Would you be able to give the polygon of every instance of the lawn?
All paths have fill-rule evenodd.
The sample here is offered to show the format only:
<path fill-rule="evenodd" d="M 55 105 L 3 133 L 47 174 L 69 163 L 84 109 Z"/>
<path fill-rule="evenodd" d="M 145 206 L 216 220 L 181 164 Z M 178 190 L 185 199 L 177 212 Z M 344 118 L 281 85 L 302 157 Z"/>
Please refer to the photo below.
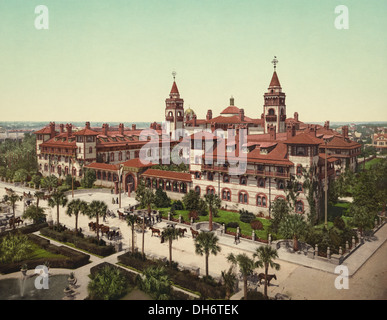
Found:
<path fill-rule="evenodd" d="M 250 223 L 241 222 L 239 218 L 240 214 L 237 212 L 231 212 L 223 210 L 219 210 L 216 217 L 213 218 L 213 221 L 219 223 L 227 225 L 227 223 L 234 222 L 238 222 L 242 235 L 251 236 L 252 234 L 252 229 Z M 271 223 L 271 221 L 267 219 L 259 218 L 255 218 L 263 223 L 263 229 L 255 232 L 257 237 L 263 239 L 267 239 L 268 230 L 267 230 Z M 189 215 L 189 210 L 176 210 L 173 218 L 178 219 L 180 214 L 185 222 L 190 222 Z M 157 208 L 162 213 L 163 217 L 168 218 L 168 212 L 170 212 L 170 208 Z M 204 216 L 199 216 L 198 222 L 207 221 L 209 220 L 209 216 L 208 215 Z M 228 228 L 227 230 L 231 232 L 236 232 L 236 228 Z"/>
<path fill-rule="evenodd" d="M 50 252 L 46 250 L 41 248 L 41 247 L 34 243 L 30 243 L 32 244 L 32 250 L 30 254 L 28 255 L 27 259 L 31 259 L 32 260 L 46 258 L 46 259 L 53 258 L 60 258 L 67 259 L 69 258 L 65 256 L 60 254 L 55 254 Z"/>
<path fill-rule="evenodd" d="M 375 158 L 371 160 L 366 162 L 365 165 L 366 170 L 370 169 L 370 167 L 382 161 L 384 159 L 380 158 Z"/>

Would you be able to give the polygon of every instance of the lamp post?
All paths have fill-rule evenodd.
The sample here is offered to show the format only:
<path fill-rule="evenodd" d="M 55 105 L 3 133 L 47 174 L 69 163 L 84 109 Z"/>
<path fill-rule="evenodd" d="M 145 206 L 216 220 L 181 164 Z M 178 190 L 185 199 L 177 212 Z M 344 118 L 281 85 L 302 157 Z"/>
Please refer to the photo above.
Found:
<path fill-rule="evenodd" d="M 118 184 L 119 190 L 119 208 L 121 208 L 121 190 L 122 178 L 123 166 L 124 165 L 120 164 L 118 172 L 119 180 Z"/>

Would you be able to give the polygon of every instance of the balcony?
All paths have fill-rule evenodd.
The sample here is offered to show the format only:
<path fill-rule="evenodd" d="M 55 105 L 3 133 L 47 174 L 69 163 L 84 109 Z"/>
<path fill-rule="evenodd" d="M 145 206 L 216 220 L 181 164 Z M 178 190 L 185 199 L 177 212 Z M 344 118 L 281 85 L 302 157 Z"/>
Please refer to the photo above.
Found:
<path fill-rule="evenodd" d="M 289 172 L 267 171 L 263 171 L 250 169 L 247 169 L 243 174 L 260 176 L 263 177 L 283 178 L 287 179 L 291 177 Z M 203 170 L 207 170 L 220 172 L 224 172 L 228 173 L 230 167 L 231 171 L 233 167 L 216 166 L 212 165 L 203 165 Z"/>
<path fill-rule="evenodd" d="M 266 121 L 269 122 L 276 122 L 277 120 L 277 115 L 266 115 Z"/>
<path fill-rule="evenodd" d="M 285 121 L 286 119 L 286 115 L 282 114 L 281 116 L 280 114 L 280 121 Z"/>

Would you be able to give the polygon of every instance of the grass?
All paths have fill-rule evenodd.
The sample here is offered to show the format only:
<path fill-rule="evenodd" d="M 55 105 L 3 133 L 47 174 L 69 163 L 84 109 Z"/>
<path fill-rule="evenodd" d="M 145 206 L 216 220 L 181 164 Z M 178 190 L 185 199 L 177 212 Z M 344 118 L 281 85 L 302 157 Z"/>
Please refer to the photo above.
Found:
<path fill-rule="evenodd" d="M 218 210 L 217 216 L 213 217 L 213 221 L 218 223 L 225 224 L 225 225 L 230 222 L 238 222 L 240 229 L 242 235 L 251 236 L 252 234 L 252 229 L 250 223 L 241 222 L 239 218 L 240 216 L 239 212 L 231 212 L 223 210 Z M 268 234 L 267 230 L 271 223 L 271 221 L 267 219 L 260 218 L 256 218 L 257 220 L 261 221 L 263 225 L 263 229 L 255 232 L 257 237 L 263 239 L 267 239 L 267 234 Z M 176 210 L 173 217 L 178 218 L 180 214 L 185 221 L 190 221 L 189 216 L 189 210 Z M 159 208 L 155 210 L 159 210 L 161 212 L 163 217 L 168 218 L 168 212 L 170 212 L 170 208 Z M 209 215 L 204 216 L 199 216 L 198 222 L 209 221 Z M 228 231 L 236 232 L 236 228 L 228 228 Z"/>
<path fill-rule="evenodd" d="M 381 158 L 375 158 L 371 160 L 366 162 L 365 165 L 366 170 L 369 170 L 371 166 L 380 162 L 384 159 Z"/>
<path fill-rule="evenodd" d="M 55 254 L 45 250 L 40 247 L 36 244 L 35 243 L 31 243 L 32 248 L 32 252 L 28 255 L 27 259 L 32 259 L 30 260 L 45 258 L 47 259 L 52 258 L 58 258 L 67 259 L 69 258 L 65 256 L 60 254 Z"/>

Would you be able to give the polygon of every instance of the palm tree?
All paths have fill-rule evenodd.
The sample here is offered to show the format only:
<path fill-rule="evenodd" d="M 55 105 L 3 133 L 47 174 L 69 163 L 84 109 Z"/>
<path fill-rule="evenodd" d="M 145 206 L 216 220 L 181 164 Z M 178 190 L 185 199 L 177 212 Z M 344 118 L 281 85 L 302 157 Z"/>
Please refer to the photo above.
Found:
<path fill-rule="evenodd" d="M 49 193 L 58 186 L 58 178 L 56 176 L 52 175 L 45 177 L 42 181 L 42 185 L 43 187 L 48 189 Z"/>
<path fill-rule="evenodd" d="M 45 193 L 41 191 L 36 191 L 34 194 L 35 199 L 36 197 L 36 206 L 39 207 L 39 203 L 40 199 L 43 199 L 45 194 L 43 194 Z"/>
<path fill-rule="evenodd" d="M 234 274 L 234 269 L 232 265 L 226 273 L 226 271 L 222 271 L 221 274 L 222 280 L 223 278 L 224 285 L 226 289 L 226 300 L 229 300 L 232 292 L 234 291 L 235 284 L 237 280 L 237 277 L 235 273 Z"/>
<path fill-rule="evenodd" d="M 18 196 L 13 190 L 12 192 L 9 196 L 8 194 L 4 195 L 3 200 L 5 202 L 12 207 L 13 213 L 13 220 L 15 220 L 15 213 L 16 203 L 17 201 L 21 201 L 23 197 L 22 196 Z M 14 230 L 16 227 L 14 222 L 13 227 Z"/>
<path fill-rule="evenodd" d="M 221 247 L 217 245 L 219 238 L 212 232 L 202 232 L 194 239 L 195 245 L 195 250 L 196 254 L 205 255 L 206 276 L 208 277 L 208 269 L 209 256 L 210 254 L 217 255 L 217 253 L 221 251 Z"/>
<path fill-rule="evenodd" d="M 169 263 L 171 267 L 172 265 L 172 244 L 173 240 L 177 240 L 180 235 L 180 232 L 176 229 L 172 227 L 168 227 L 164 229 L 163 234 L 164 239 L 168 240 L 169 246 Z"/>
<path fill-rule="evenodd" d="M 213 230 L 213 226 L 212 222 L 213 219 L 213 215 L 217 215 L 216 214 L 221 205 L 221 199 L 215 194 L 213 194 L 209 193 L 211 194 L 206 194 L 204 197 L 204 199 L 208 207 L 209 211 L 209 230 L 211 231 Z"/>
<path fill-rule="evenodd" d="M 254 260 L 248 257 L 245 253 L 236 255 L 236 256 L 232 253 L 230 253 L 226 259 L 234 265 L 238 265 L 243 278 L 244 286 L 244 299 L 247 300 L 247 277 L 252 274 L 253 270 L 255 269 L 255 265 Z"/>
<path fill-rule="evenodd" d="M 128 282 L 126 278 L 120 271 L 118 268 L 110 266 L 105 266 L 95 275 L 89 283 L 87 287 L 89 295 L 91 299 L 100 300 L 114 300 L 118 299 L 123 296 L 127 292 L 128 288 Z"/>
<path fill-rule="evenodd" d="M 48 200 L 48 205 L 52 208 L 56 207 L 57 209 L 57 224 L 59 227 L 59 207 L 61 206 L 64 208 L 66 205 L 68 201 L 68 200 L 67 196 L 61 191 L 55 190 L 50 196 L 50 197 Z"/>
<path fill-rule="evenodd" d="M 350 206 L 350 211 L 353 215 L 351 222 L 352 225 L 358 228 L 361 236 L 363 235 L 363 231 L 367 228 L 372 228 L 373 226 L 373 219 L 374 215 L 368 211 L 366 207 L 359 206 L 354 204 L 352 204 L 351 208 Z"/>
<path fill-rule="evenodd" d="M 23 218 L 26 219 L 32 219 L 34 223 L 38 223 L 42 221 L 45 221 L 45 217 L 44 208 L 39 207 L 36 205 L 30 205 L 25 211 L 23 215 Z"/>
<path fill-rule="evenodd" d="M 256 266 L 260 267 L 264 267 L 264 269 L 265 279 L 268 279 L 267 278 L 269 266 L 275 269 L 275 270 L 279 270 L 280 269 L 280 265 L 279 264 L 274 262 L 273 260 L 277 258 L 278 258 L 278 254 L 277 250 L 268 245 L 264 245 L 266 246 L 261 246 L 256 249 L 256 251 L 253 256 L 255 258 L 259 258 L 256 262 Z M 267 281 L 265 280 L 264 293 L 265 298 L 267 298 Z"/>
<path fill-rule="evenodd" d="M 108 208 L 105 202 L 96 200 L 93 200 L 88 206 L 86 213 L 91 219 L 96 218 L 96 224 L 97 240 L 99 244 L 99 217 L 104 215 L 105 213 L 106 215 L 107 208 Z"/>
<path fill-rule="evenodd" d="M 279 228 L 279 233 L 283 235 L 287 238 L 292 238 L 293 240 L 293 249 L 294 251 L 298 251 L 298 240 L 301 235 L 304 234 L 307 228 L 307 224 L 301 215 L 297 214 L 293 214 L 288 216 L 280 223 Z"/>
<path fill-rule="evenodd" d="M 171 282 L 168 275 L 163 267 L 150 267 L 145 269 L 143 273 L 144 277 L 141 282 L 141 289 L 148 293 L 157 300 L 167 300 L 170 298 L 171 286 Z"/>
<path fill-rule="evenodd" d="M 79 213 L 86 214 L 87 212 L 87 203 L 84 201 L 80 199 L 76 199 L 70 201 L 67 207 L 66 214 L 71 217 L 74 213 L 75 217 L 75 229 L 77 233 L 78 231 L 78 219 Z"/>
<path fill-rule="evenodd" d="M 134 253 L 134 228 L 136 224 L 137 220 L 137 217 L 129 214 L 128 216 L 127 214 L 126 220 L 128 224 L 131 228 L 132 236 L 132 253 Z"/>

